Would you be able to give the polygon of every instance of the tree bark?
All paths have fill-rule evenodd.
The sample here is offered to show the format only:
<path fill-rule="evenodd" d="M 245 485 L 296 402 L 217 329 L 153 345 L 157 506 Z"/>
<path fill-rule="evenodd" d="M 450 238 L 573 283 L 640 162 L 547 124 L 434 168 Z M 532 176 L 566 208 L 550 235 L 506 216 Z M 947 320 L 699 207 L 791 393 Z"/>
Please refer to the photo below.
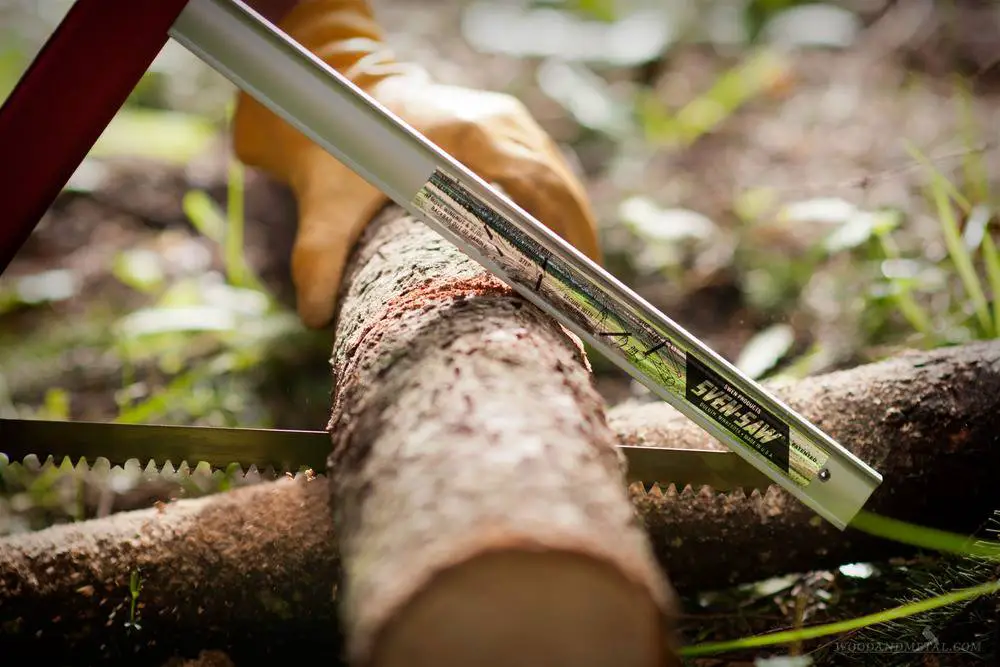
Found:
<path fill-rule="evenodd" d="M 344 581 L 340 599 L 349 660 L 354 664 L 386 666 L 493 665 L 655 666 L 677 664 L 672 633 L 673 597 L 624 491 L 622 466 L 581 346 L 558 325 L 436 234 L 391 208 L 365 235 L 345 281 L 332 360 L 336 375 L 330 426 L 334 444 L 328 467 Z"/>
<path fill-rule="evenodd" d="M 790 383 L 769 383 L 776 395 L 882 474 L 884 480 L 864 509 L 884 516 L 968 535 L 976 531 L 1000 504 L 996 475 L 1000 460 L 1000 340 L 923 352 L 910 351 L 884 361 Z M 763 493 L 702 496 L 689 489 L 678 494 L 674 488 L 646 493 L 633 487 L 633 500 L 653 539 L 657 555 L 678 592 L 731 585 L 790 572 L 824 569 L 852 562 L 882 559 L 913 552 L 899 544 L 850 528 L 840 532 L 775 485 Z M 703 431 L 664 404 L 622 405 L 610 410 L 609 419 L 624 444 L 667 443 L 675 447 L 721 447 Z"/>
<path fill-rule="evenodd" d="M 338 651 L 336 620 L 342 629 L 347 662 L 359 665 L 674 665 L 673 595 L 630 504 L 615 443 L 579 342 L 427 228 L 390 208 L 368 227 L 345 277 L 335 334 L 331 474 L 323 483 L 302 478 L 224 493 L 225 503 L 209 498 L 14 537 L 0 542 L 0 637 L 10 649 L 31 649 L 32 660 L 71 649 L 74 663 L 99 656 L 165 658 L 177 649 L 225 648 L 248 657 L 260 658 L 260 621 L 274 630 L 282 645 L 308 643 L 307 653 Z M 141 571 L 139 630 L 128 630 L 129 577 Z M 290 570 L 281 560 L 294 551 Z"/>
<path fill-rule="evenodd" d="M 291 650 L 336 654 L 334 587 L 345 608 L 345 629 L 356 638 L 402 641 L 408 629 L 426 622 L 426 601 L 467 585 L 474 566 L 485 576 L 499 567 L 489 554 L 492 531 L 475 503 L 489 498 L 497 515 L 510 511 L 512 525 L 524 516 L 570 516 L 526 539 L 564 539 L 563 526 L 607 516 L 599 507 L 616 496 L 607 486 L 613 464 L 594 433 L 604 432 L 599 404 L 586 379 L 585 361 L 557 328 L 454 257 L 440 259 L 446 243 L 414 232 L 404 220 L 373 231 L 350 279 L 357 289 L 344 303 L 334 358 L 338 376 L 332 424 L 337 433 L 332 502 L 327 483 L 303 478 L 253 486 L 209 497 L 0 540 L 0 644 L 14 648 L 16 640 L 40 652 L 106 646 L 120 652 L 224 647 L 238 660 L 271 648 L 287 659 Z M 1000 340 L 926 352 L 911 352 L 886 361 L 773 387 L 779 396 L 881 472 L 885 479 L 867 507 L 884 515 L 962 532 L 973 531 L 998 504 L 994 476 L 1000 456 Z M 906 554 L 911 549 L 852 530 L 836 531 L 775 486 L 765 493 L 719 495 L 703 492 L 633 492 L 633 503 L 651 538 L 657 559 L 680 592 L 711 589 L 779 574 Z M 608 417 L 621 443 L 716 448 L 720 446 L 664 403 L 618 406 Z M 142 632 L 126 636 L 121 610 L 109 621 L 110 611 L 128 596 L 128 575 L 135 566 L 143 567 Z M 421 262 L 444 262 L 453 282 L 427 282 Z M 398 321 L 358 310 L 362 302 L 389 304 L 403 312 Z M 513 397 L 499 383 L 507 372 L 520 379 Z M 393 273 L 391 257 L 411 257 L 407 273 Z M 435 577 L 432 570 L 464 561 L 470 566 Z M 490 400 L 526 402 L 492 412 Z M 380 355 L 395 340 L 406 355 Z M 615 546 L 581 540 L 588 550 Z M 526 577 L 530 566 L 508 562 Z M 500 532 L 500 546 L 518 545 Z M 409 293 L 401 305 L 387 295 Z M 530 449 L 538 432 L 550 437 Z M 463 290 L 477 296 L 453 300 Z"/>
<path fill-rule="evenodd" d="M 341 644 L 332 594 L 340 564 L 329 511 L 328 486 L 322 478 L 300 478 L 250 486 L 211 496 L 10 537 L 0 542 L 0 645 L 13 664 L 32 662 L 63 664 L 153 664 L 175 655 L 194 656 L 203 648 L 224 648 L 237 660 L 271 656 L 303 660 L 314 654 L 337 657 Z M 130 575 L 138 570 L 142 585 L 138 599 L 138 630 L 130 631 Z"/>

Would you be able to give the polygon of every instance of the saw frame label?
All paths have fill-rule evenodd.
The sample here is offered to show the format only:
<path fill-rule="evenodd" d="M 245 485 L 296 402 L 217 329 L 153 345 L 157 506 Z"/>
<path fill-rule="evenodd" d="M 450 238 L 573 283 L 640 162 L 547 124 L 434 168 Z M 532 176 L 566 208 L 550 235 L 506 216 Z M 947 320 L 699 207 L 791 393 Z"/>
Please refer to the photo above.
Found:
<path fill-rule="evenodd" d="M 706 366 L 693 355 L 688 353 L 685 397 L 689 402 L 721 425 L 746 445 L 764 457 L 785 474 L 789 473 L 790 428 L 786 423 Z"/>
<path fill-rule="evenodd" d="M 687 357 L 685 399 L 724 428 L 740 442 L 752 450 L 800 486 L 807 486 L 820 474 L 829 457 L 827 452 L 811 444 L 786 422 L 689 353 Z"/>

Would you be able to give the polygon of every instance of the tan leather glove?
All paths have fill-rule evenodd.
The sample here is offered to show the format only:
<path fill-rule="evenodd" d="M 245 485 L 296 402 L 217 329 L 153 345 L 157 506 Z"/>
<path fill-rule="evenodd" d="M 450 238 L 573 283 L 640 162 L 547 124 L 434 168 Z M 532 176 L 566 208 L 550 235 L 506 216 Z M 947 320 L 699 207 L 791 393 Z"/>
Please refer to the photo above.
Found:
<path fill-rule="evenodd" d="M 550 137 L 542 130 L 519 101 L 508 95 L 435 84 L 422 69 L 396 61 L 388 49 L 366 0 L 302 0 L 279 24 L 290 36 L 489 183 L 499 184 L 510 198 L 593 260 L 601 261 L 595 222 L 585 193 Z M 298 229 L 291 262 L 299 315 L 307 327 L 322 328 L 331 322 L 347 256 L 366 225 L 387 202 L 386 196 L 250 97 L 240 93 L 234 121 L 234 144 L 237 157 L 249 165 L 259 167 L 291 187 L 299 208 Z"/>

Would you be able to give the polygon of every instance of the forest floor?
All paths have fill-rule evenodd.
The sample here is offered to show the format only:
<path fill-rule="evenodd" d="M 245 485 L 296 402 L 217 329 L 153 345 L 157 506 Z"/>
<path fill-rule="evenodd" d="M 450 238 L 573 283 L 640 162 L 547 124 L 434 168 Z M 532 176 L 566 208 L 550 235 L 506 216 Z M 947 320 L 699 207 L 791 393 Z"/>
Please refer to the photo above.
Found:
<path fill-rule="evenodd" d="M 565 147 L 588 184 L 609 269 L 668 315 L 756 378 L 800 377 L 879 359 L 901 347 L 935 347 L 999 335 L 1000 321 L 989 276 L 1000 153 L 996 144 L 1000 117 L 1000 18 L 972 8 L 949 14 L 927 3 L 855 2 L 853 11 L 829 8 L 792 27 L 773 20 L 769 40 L 732 41 L 733 30 L 749 24 L 710 10 L 661 10 L 660 23 L 639 16 L 617 54 L 594 47 L 583 60 L 569 50 L 583 39 L 519 41 L 511 35 L 533 35 L 530 18 L 499 29 L 502 4 L 382 0 L 373 3 L 399 57 L 423 63 L 441 82 L 506 91 L 523 100 L 544 128 Z M 231 162 L 224 120 L 233 87 L 178 47 L 165 52 L 0 280 L 0 414 L 9 417 L 319 429 L 327 422 L 330 333 L 307 331 L 296 321 L 287 271 L 295 220 L 293 203 L 283 188 Z M 836 572 L 799 573 L 735 591 L 711 592 L 687 602 L 691 641 L 719 639 L 834 619 L 896 604 L 929 578 L 947 578 L 962 565 L 933 558 L 921 563 L 862 565 Z M 38 528 L 96 512 L 79 506 L 71 485 L 38 476 L 7 476 L 0 497 L 0 534 Z M 58 18 L 42 15 L 28 1 L 0 3 L 0 54 L 0 97 L 6 92 Z M 644 389 L 593 354 L 599 387 L 610 404 L 646 394 Z M 838 655 L 837 660 L 859 664 L 974 664 L 973 655 Z M 995 616 L 971 608 L 959 637 L 976 637 L 983 654 L 995 650 Z M 115 509 L 143 506 L 159 497 L 136 477 L 116 488 Z M 981 266 L 984 300 L 955 271 L 958 245 Z M 243 248 L 227 249 L 223 234 L 229 214 L 246 232 Z M 944 209 L 938 207 L 941 177 L 955 186 Z M 221 489 L 217 481 L 180 491 L 188 495 Z M 752 652 L 734 659 L 699 664 L 752 664 Z M 235 279 L 245 264 L 261 283 Z M 564 11 L 566 21 L 594 20 Z"/>

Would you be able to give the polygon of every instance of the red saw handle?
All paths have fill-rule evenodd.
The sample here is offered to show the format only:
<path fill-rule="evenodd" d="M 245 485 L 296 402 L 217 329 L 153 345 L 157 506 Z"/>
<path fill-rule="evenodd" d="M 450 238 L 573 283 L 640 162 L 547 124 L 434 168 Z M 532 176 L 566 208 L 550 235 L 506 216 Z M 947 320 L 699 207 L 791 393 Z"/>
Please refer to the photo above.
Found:
<path fill-rule="evenodd" d="M 39 53 L 0 110 L 0 273 L 3 272 L 168 40 L 168 31 L 189 0 L 77 0 Z"/>

